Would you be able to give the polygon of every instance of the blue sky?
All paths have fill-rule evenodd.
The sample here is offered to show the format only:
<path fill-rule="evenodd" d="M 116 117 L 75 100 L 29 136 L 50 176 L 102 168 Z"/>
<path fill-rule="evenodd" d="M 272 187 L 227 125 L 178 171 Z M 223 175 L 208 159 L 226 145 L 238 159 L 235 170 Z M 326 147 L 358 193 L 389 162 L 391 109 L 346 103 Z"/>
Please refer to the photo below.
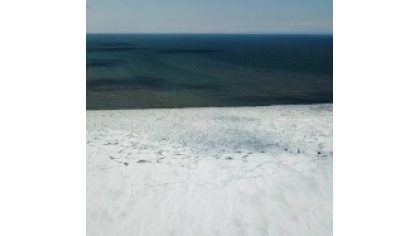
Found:
<path fill-rule="evenodd" d="M 87 33 L 93 33 L 332 33 L 332 0 L 87 0 Z"/>

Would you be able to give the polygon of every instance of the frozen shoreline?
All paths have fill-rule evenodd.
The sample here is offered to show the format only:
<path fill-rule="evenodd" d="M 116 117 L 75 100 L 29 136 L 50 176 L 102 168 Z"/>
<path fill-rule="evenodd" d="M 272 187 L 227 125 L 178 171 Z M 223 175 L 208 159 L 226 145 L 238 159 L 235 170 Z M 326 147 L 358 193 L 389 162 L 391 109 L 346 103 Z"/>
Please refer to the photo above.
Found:
<path fill-rule="evenodd" d="M 333 125 L 332 104 L 316 105 L 298 105 L 232 108 L 203 108 L 97 111 L 87 111 L 87 235 L 299 235 L 332 235 L 332 165 L 333 161 L 332 140 Z"/>

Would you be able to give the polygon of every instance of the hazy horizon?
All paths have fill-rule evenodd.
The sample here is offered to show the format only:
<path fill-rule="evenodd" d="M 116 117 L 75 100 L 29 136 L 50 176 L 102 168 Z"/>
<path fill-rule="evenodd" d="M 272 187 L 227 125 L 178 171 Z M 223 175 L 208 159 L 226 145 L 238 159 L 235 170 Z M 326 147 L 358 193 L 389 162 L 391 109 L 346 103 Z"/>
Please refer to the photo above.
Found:
<path fill-rule="evenodd" d="M 165 35 L 306 35 L 310 36 L 311 35 L 322 35 L 329 36 L 333 35 L 332 31 L 331 33 L 326 32 L 326 33 L 321 32 L 313 33 L 309 32 L 305 33 L 306 32 L 298 33 L 294 33 L 274 32 L 86 32 L 86 34 L 138 34 Z"/>
<path fill-rule="evenodd" d="M 94 34 L 333 34 L 332 15 L 332 0 L 268 0 L 264 1 L 246 0 L 215 0 L 211 1 L 191 0 L 155 0 L 151 2 L 144 0 L 87 0 L 87 34 Z"/>

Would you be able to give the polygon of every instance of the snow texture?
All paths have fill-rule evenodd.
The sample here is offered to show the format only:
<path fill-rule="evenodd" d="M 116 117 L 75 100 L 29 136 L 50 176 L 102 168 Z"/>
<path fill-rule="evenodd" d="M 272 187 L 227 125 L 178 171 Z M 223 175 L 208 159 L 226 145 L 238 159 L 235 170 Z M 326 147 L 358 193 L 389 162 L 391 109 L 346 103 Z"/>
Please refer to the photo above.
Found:
<path fill-rule="evenodd" d="M 177 235 L 312 235 L 327 236 L 332 234 L 332 170 L 333 160 L 332 137 L 332 104 L 313 105 L 227 108 L 199 108 L 103 111 L 87 111 L 87 232 L 88 236 Z"/>

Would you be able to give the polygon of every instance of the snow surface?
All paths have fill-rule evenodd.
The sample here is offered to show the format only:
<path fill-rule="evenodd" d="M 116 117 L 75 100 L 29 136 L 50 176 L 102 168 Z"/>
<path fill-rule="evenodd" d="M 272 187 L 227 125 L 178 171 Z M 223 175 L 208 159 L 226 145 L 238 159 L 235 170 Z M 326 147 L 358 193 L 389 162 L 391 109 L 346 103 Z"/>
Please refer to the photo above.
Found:
<path fill-rule="evenodd" d="M 332 235 L 332 168 L 333 162 L 332 135 L 333 129 L 332 104 L 324 105 L 277 106 L 263 107 L 163 109 L 103 111 L 87 111 L 87 235 L 114 235 L 128 236 L 135 235 L 318 235 L 323 236 Z"/>

